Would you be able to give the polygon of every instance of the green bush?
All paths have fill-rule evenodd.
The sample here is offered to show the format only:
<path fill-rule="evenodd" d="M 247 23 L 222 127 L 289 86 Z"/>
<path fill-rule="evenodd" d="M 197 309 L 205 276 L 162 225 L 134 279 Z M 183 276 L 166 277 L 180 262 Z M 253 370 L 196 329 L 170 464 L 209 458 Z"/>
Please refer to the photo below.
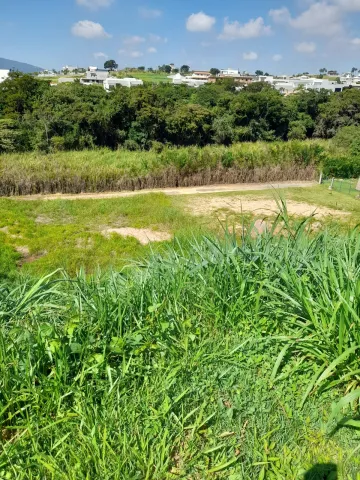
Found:
<path fill-rule="evenodd" d="M 360 176 L 360 157 L 355 157 L 351 158 L 345 157 L 339 157 L 333 158 L 333 157 L 325 160 L 323 166 L 323 171 L 324 175 L 328 177 L 345 178 L 354 178 Z"/>

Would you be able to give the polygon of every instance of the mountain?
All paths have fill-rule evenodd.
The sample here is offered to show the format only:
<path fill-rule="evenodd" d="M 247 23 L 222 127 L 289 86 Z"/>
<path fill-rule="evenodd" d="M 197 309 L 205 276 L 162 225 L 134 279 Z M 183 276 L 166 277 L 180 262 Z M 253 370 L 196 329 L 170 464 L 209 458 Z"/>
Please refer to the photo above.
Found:
<path fill-rule="evenodd" d="M 43 69 L 39 67 L 25 63 L 20 62 L 3 58 L 0 58 L 0 69 L 10 70 L 11 69 L 20 71 L 24 73 L 30 73 L 42 71 Z"/>

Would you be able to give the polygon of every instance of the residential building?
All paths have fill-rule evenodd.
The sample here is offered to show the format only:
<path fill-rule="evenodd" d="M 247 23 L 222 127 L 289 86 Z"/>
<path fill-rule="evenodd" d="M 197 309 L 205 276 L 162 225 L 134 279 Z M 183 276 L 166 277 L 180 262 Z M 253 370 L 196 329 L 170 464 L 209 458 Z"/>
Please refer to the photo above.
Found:
<path fill-rule="evenodd" d="M 172 79 L 173 84 L 175 85 L 179 85 L 184 84 L 190 87 L 198 87 L 207 83 L 209 83 L 209 76 L 208 78 L 204 77 L 201 78 L 197 76 L 194 77 L 193 75 L 189 76 L 184 76 L 179 73 L 176 73 L 178 74 L 168 76 L 168 78 Z"/>
<path fill-rule="evenodd" d="M 208 71 L 194 71 L 191 76 L 192 79 L 197 80 L 207 80 L 211 77 L 211 73 Z"/>
<path fill-rule="evenodd" d="M 105 80 L 109 77 L 109 72 L 106 70 L 101 70 L 97 69 L 97 67 L 89 67 L 89 69 L 86 73 L 86 74 L 85 78 L 81 78 L 80 81 L 81 84 L 88 85 L 96 84 L 103 85 Z M 90 68 L 96 68 L 91 70 L 90 69 Z"/>
<path fill-rule="evenodd" d="M 11 70 L 0 69 L 0 83 L 1 83 L 7 79 L 9 75 L 10 71 Z"/>
<path fill-rule="evenodd" d="M 245 75 L 241 74 L 233 75 L 225 75 L 220 73 L 220 74 L 215 77 L 210 77 L 208 81 L 210 83 L 214 83 L 218 81 L 218 80 L 231 78 L 233 81 L 242 85 L 247 85 L 254 82 L 255 81 L 257 81 L 257 77 L 252 75 Z"/>
<path fill-rule="evenodd" d="M 327 73 L 328 76 L 332 76 L 336 77 L 339 76 L 338 72 L 335 70 L 329 70 Z"/>
<path fill-rule="evenodd" d="M 143 81 L 138 79 L 132 78 L 119 78 L 109 77 L 104 80 L 103 85 L 105 90 L 109 92 L 110 91 L 114 89 L 119 85 L 120 86 L 128 87 L 128 88 L 136 86 L 141 86 L 143 85 Z"/>
<path fill-rule="evenodd" d="M 229 69 L 224 69 L 220 70 L 220 75 L 225 76 L 238 76 L 240 73 L 241 72 L 237 69 L 233 69 L 227 68 Z"/>

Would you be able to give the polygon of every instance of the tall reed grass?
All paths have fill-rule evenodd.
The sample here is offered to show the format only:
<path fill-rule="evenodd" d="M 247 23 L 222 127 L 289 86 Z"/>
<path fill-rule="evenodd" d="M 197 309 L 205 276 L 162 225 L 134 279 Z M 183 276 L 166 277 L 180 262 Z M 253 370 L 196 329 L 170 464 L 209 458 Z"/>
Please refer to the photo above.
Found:
<path fill-rule="evenodd" d="M 1 155 L 0 160 L 0 195 L 18 195 L 42 193 L 68 193 L 112 191 L 213 184 L 218 183 L 259 182 L 295 180 L 310 180 L 314 178 L 317 169 L 324 157 L 326 150 L 330 148 L 329 143 L 316 141 L 293 142 L 255 143 L 247 143 L 235 144 L 227 148 L 222 146 L 194 147 L 174 149 L 166 148 L 161 152 L 151 151 L 147 152 L 111 151 L 106 149 L 57 153 L 47 155 L 35 153 Z"/>
<path fill-rule="evenodd" d="M 58 280 L 51 276 L 36 281 L 20 279 L 15 283 L 2 283 L 0 293 L 0 473 L 7 478 L 112 478 L 157 479 L 174 478 L 297 478 L 308 462 L 303 429 L 308 422 L 320 422 L 320 393 L 336 398 L 349 391 L 357 392 L 360 372 L 360 237 L 357 229 L 340 238 L 328 232 L 309 234 L 307 220 L 291 231 L 285 211 L 273 230 L 254 236 L 250 230 L 239 239 L 229 232 L 222 240 L 210 238 L 170 246 L 166 255 L 155 255 L 123 272 L 87 277 L 81 272 L 77 277 Z M 356 474 L 349 460 L 343 475 Z M 300 407 L 300 398 L 305 409 L 310 405 L 303 419 Z M 274 235 L 275 227 L 283 227 L 281 234 Z M 347 408 L 346 400 L 339 409 Z"/>

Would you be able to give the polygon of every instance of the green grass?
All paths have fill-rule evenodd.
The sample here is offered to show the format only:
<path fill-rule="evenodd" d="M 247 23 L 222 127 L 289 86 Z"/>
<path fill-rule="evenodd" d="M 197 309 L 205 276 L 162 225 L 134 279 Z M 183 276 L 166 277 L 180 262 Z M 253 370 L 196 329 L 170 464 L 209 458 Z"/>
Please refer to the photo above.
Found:
<path fill-rule="evenodd" d="M 356 417 L 358 403 L 335 410 L 331 421 L 332 404 L 359 385 L 359 361 L 354 349 L 359 346 L 360 282 L 359 268 L 360 240 L 357 230 L 341 237 L 327 232 L 310 236 L 305 233 L 306 222 L 295 232 L 273 237 L 270 232 L 252 239 L 251 233 L 238 242 L 231 234 L 221 239 L 208 237 L 179 244 L 134 265 L 131 270 L 88 278 L 80 274 L 76 279 L 65 277 L 57 281 L 50 277 L 36 282 L 23 279 L 1 284 L 0 362 L 0 476 L 12 479 L 195 479 L 269 480 L 313 478 L 305 475 L 316 464 L 336 464 L 339 480 L 359 480 L 360 462 L 356 430 L 342 426 L 343 416 Z M 286 214 L 279 220 L 286 224 L 289 220 Z"/>
<path fill-rule="evenodd" d="M 0 199 L 0 228 L 5 229 L 6 233 L 1 232 L 0 242 L 8 248 L 28 247 L 31 261 L 22 265 L 22 270 L 34 274 L 50 272 L 56 268 L 62 268 L 74 275 L 79 268 L 84 268 L 88 272 L 93 272 L 98 268 L 121 268 L 131 259 L 146 256 L 154 249 L 162 248 L 160 244 L 142 245 L 134 238 L 124 238 L 113 233 L 110 238 L 105 238 L 102 232 L 108 228 L 120 227 L 149 228 L 174 234 L 179 237 L 197 235 L 202 229 L 201 221 L 196 220 L 175 205 L 175 199 L 161 194 L 151 194 L 144 196 L 103 200 L 55 201 L 24 201 Z M 0 268 L 7 270 L 9 261 L 6 256 L 6 261 L 0 263 Z M 11 265 L 14 265 L 19 256 L 13 256 Z"/>
<path fill-rule="evenodd" d="M 332 190 L 349 195 L 353 197 L 357 197 L 360 193 L 360 192 L 356 190 L 358 179 L 334 179 L 333 183 L 331 179 L 324 181 L 324 185 L 328 188 L 332 187 Z"/>
<path fill-rule="evenodd" d="M 63 268 L 72 276 L 82 267 L 88 273 L 93 273 L 96 269 L 123 268 L 131 259 L 147 257 L 153 250 L 162 250 L 165 243 L 154 243 L 144 247 L 134 238 L 124 238 L 115 234 L 107 239 L 102 233 L 105 229 L 122 227 L 145 228 L 172 233 L 179 240 L 193 238 L 205 233 L 221 233 L 223 226 L 227 223 L 229 227 L 241 226 L 244 221 L 247 228 L 252 222 L 254 217 L 250 213 L 234 214 L 230 209 L 208 215 L 196 216 L 191 215 L 191 205 L 199 199 L 205 203 L 207 198 L 232 196 L 239 199 L 251 197 L 257 199 L 273 198 L 274 190 L 250 192 L 233 192 L 195 196 L 167 196 L 163 194 L 151 194 L 109 199 L 64 200 L 44 201 L 24 201 L 17 199 L 0 199 L 0 276 L 13 275 L 17 270 L 17 265 L 20 261 L 22 272 L 37 275 L 49 273 L 58 268 Z M 351 213 L 342 217 L 321 219 L 321 224 L 336 231 L 341 230 L 346 232 L 350 227 L 360 223 L 360 201 L 335 191 L 329 192 L 324 185 L 310 188 L 296 188 L 286 189 L 282 194 L 286 199 L 309 203 L 315 206 L 322 206 Z M 29 253 L 22 259 L 20 254 L 15 251 L 27 247 Z M 265 215 L 255 215 L 261 219 Z"/>

